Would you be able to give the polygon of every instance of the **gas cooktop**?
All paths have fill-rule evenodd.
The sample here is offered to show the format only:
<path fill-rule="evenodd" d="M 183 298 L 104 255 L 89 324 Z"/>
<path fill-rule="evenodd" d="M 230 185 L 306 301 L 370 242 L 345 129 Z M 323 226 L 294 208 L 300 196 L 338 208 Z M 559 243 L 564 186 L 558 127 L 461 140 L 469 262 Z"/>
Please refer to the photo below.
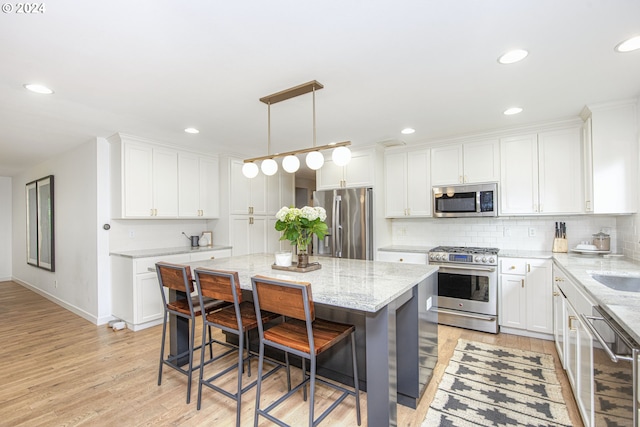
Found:
<path fill-rule="evenodd" d="M 470 247 L 440 246 L 429 250 L 429 260 L 434 262 L 449 263 L 455 263 L 497 265 L 497 255 L 500 249 L 496 248 Z"/>

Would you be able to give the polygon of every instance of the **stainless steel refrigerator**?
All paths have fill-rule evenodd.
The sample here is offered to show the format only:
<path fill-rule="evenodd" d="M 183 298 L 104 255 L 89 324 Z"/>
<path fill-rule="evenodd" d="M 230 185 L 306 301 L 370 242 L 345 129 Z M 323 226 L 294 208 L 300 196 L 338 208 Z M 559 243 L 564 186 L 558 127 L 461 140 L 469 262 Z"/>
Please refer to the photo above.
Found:
<path fill-rule="evenodd" d="M 318 191 L 313 192 L 314 206 L 320 206 L 326 209 L 327 215 L 326 222 L 328 226 L 327 235 L 321 240 L 314 236 L 313 245 L 314 255 L 369 260 L 373 260 L 373 211 L 372 188 L 352 188 Z"/>

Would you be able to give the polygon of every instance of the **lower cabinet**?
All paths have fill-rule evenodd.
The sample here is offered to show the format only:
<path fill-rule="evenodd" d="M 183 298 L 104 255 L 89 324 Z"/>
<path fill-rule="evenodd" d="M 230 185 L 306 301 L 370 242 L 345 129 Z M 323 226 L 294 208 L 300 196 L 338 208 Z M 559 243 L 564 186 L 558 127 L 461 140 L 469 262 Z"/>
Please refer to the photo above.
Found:
<path fill-rule="evenodd" d="M 553 332 L 552 267 L 552 261 L 547 259 L 500 258 L 500 286 L 499 309 L 499 321 L 502 332 L 524 335 L 552 340 Z"/>
<path fill-rule="evenodd" d="M 149 270 L 155 268 L 156 262 L 163 261 L 175 263 L 186 263 L 219 257 L 231 257 L 231 249 L 218 249 L 220 250 L 202 251 L 191 254 L 183 254 L 145 258 L 134 258 L 118 256 L 111 256 L 112 282 L 112 315 L 126 322 L 129 329 L 136 331 L 162 323 L 163 307 L 156 271 Z"/>
<path fill-rule="evenodd" d="M 565 273 L 556 266 L 554 266 L 553 274 L 554 278 L 554 334 L 559 356 L 565 369 L 581 416 L 585 427 L 594 427 L 594 388 L 593 337 L 581 320 L 580 315 L 592 315 L 592 308 L 595 304 Z"/>

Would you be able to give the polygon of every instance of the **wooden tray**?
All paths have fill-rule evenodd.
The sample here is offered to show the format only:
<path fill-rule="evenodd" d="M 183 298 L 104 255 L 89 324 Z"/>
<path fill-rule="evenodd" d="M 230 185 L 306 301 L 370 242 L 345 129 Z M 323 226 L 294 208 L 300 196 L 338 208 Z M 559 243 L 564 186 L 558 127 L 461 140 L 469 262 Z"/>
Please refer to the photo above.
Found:
<path fill-rule="evenodd" d="M 308 272 L 320 269 L 322 265 L 318 262 L 309 263 L 307 267 L 303 268 L 297 267 L 297 263 L 293 262 L 291 266 L 279 266 L 275 264 L 272 264 L 272 269 L 288 271 L 297 272 Z"/>

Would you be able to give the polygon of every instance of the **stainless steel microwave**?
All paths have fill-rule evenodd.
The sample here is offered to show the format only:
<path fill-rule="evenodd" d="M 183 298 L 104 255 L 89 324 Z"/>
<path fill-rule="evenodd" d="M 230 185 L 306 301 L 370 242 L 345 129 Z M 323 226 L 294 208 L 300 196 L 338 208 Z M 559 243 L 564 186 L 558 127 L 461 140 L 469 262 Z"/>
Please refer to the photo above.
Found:
<path fill-rule="evenodd" d="M 433 203 L 433 217 L 497 217 L 497 205 L 498 201 L 497 194 L 497 183 L 485 183 L 483 184 L 457 185 L 433 187 L 432 191 Z"/>

